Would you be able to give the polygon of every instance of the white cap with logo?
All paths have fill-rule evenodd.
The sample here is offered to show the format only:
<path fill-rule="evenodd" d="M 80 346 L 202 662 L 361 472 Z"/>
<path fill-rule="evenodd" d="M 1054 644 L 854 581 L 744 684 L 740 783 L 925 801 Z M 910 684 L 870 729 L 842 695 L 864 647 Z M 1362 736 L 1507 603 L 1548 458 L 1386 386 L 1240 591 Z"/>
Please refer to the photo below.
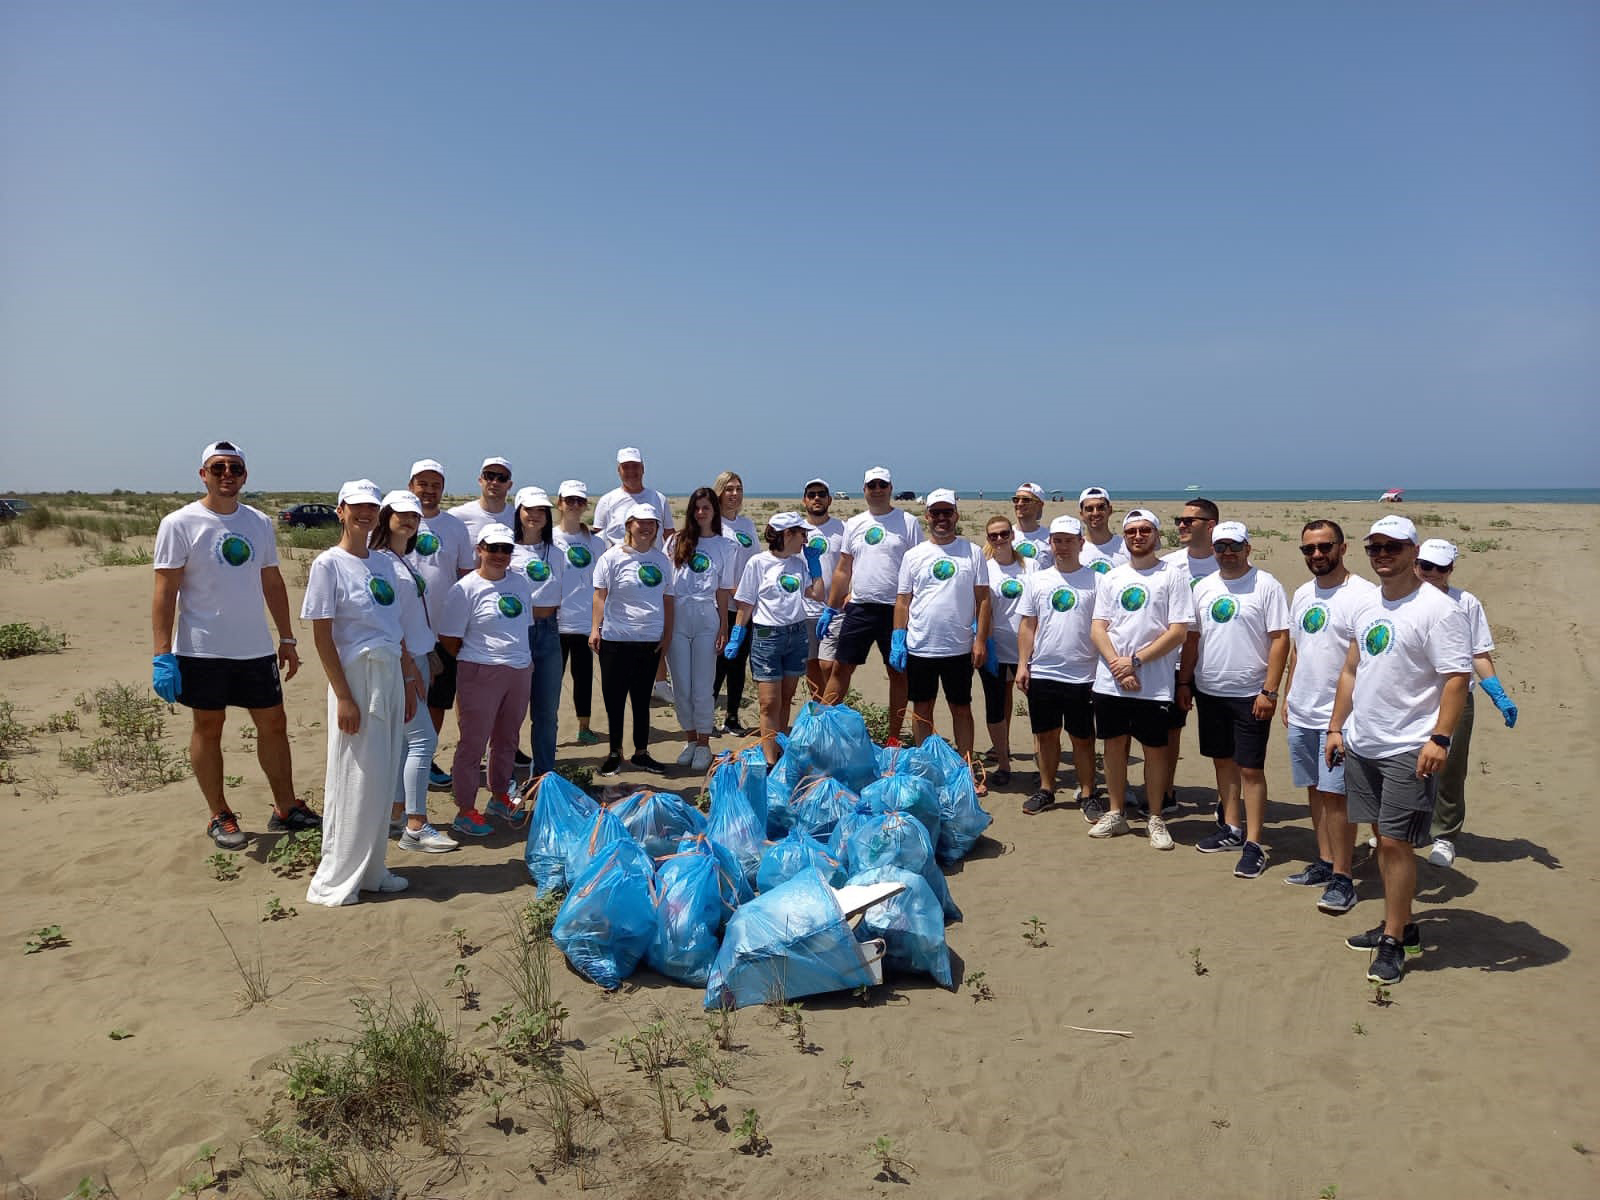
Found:
<path fill-rule="evenodd" d="M 552 507 L 551 501 L 545 490 L 536 486 L 526 486 L 517 492 L 515 498 L 515 504 L 517 508 Z"/>
<path fill-rule="evenodd" d="M 642 452 L 636 447 L 626 446 L 617 450 L 616 461 L 618 465 L 629 463 L 644 463 Z"/>
<path fill-rule="evenodd" d="M 569 479 L 561 482 L 558 488 L 557 494 L 559 498 L 576 497 L 587 499 L 589 494 L 586 483 L 580 480 Z"/>
<path fill-rule="evenodd" d="M 631 506 L 625 515 L 625 521 L 644 520 L 659 521 L 659 514 L 654 506 L 646 503 L 636 503 Z"/>
<path fill-rule="evenodd" d="M 224 440 L 208 444 L 203 451 L 200 460 L 200 465 L 204 466 L 211 458 L 219 456 L 229 456 L 238 458 L 242 462 L 246 461 L 243 450 L 235 443 Z"/>
<path fill-rule="evenodd" d="M 803 527 L 805 523 L 803 518 L 800 514 L 790 511 L 783 511 L 775 514 L 768 520 L 767 524 L 770 529 L 780 532 Z"/>
<path fill-rule="evenodd" d="M 1247 528 L 1243 523 L 1235 521 L 1229 521 L 1218 524 L 1213 532 L 1212 538 L 1213 544 L 1220 541 L 1229 542 L 1250 543 L 1250 538 Z"/>
<path fill-rule="evenodd" d="M 883 466 L 874 466 L 866 470 L 863 481 L 864 484 L 875 482 L 891 483 L 891 474 L 888 468 Z"/>
<path fill-rule="evenodd" d="M 444 477 L 445 472 L 443 466 L 439 461 L 429 458 L 425 458 L 416 461 L 412 464 L 408 476 L 408 480 L 414 478 L 418 475 L 425 472 L 434 472 Z"/>
<path fill-rule="evenodd" d="M 1369 540 L 1375 536 L 1384 536 L 1397 540 L 1411 542 L 1415 544 L 1418 540 L 1416 528 L 1411 520 L 1395 513 L 1381 518 L 1372 525 L 1364 540 Z"/>
<path fill-rule="evenodd" d="M 480 529 L 476 541 L 476 545 L 497 544 L 515 544 L 515 535 L 512 529 L 500 522 L 493 522 Z"/>
<path fill-rule="evenodd" d="M 339 491 L 337 499 L 338 504 L 367 504 L 382 505 L 382 495 L 375 483 L 367 478 L 344 482 Z"/>
<path fill-rule="evenodd" d="M 1450 566 L 1457 560 L 1459 552 L 1456 544 L 1444 539 L 1429 539 L 1420 544 L 1418 556 L 1419 560 L 1441 566 Z"/>
<path fill-rule="evenodd" d="M 409 490 L 399 489 L 388 492 L 384 495 L 381 502 L 382 506 L 395 512 L 410 513 L 421 515 L 422 509 L 419 498 Z"/>
<path fill-rule="evenodd" d="M 1049 525 L 1048 530 L 1051 535 L 1064 534 L 1078 536 L 1082 536 L 1082 524 L 1078 518 L 1070 515 L 1063 515 L 1053 518 Z"/>
<path fill-rule="evenodd" d="M 1133 524 L 1139 522 L 1147 522 L 1158 532 L 1161 528 L 1161 523 L 1159 517 L 1148 509 L 1136 508 L 1128 511 L 1124 518 L 1122 527 L 1125 531 Z"/>
<path fill-rule="evenodd" d="M 940 488 L 929 492 L 925 501 L 925 508 L 930 509 L 937 504 L 947 504 L 953 507 L 957 506 L 957 495 L 952 489 Z"/>
<path fill-rule="evenodd" d="M 514 473 L 512 465 L 508 459 L 498 456 L 491 456 L 484 459 L 480 467 L 480 474 L 485 470 L 493 466 L 503 467 L 508 473 Z"/>

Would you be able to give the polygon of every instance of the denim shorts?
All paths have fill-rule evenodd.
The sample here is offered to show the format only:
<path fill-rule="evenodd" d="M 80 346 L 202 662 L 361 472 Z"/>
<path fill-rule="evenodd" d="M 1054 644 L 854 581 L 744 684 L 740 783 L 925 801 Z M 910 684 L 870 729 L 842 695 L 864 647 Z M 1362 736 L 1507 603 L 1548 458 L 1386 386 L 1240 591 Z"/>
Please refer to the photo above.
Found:
<path fill-rule="evenodd" d="M 1324 730 L 1291 725 L 1288 729 L 1288 744 L 1293 784 L 1297 787 L 1313 787 L 1320 791 L 1334 795 L 1344 795 L 1346 791 L 1343 764 L 1329 768 L 1326 759 L 1326 734 Z"/>
<path fill-rule="evenodd" d="M 807 623 L 803 621 L 778 627 L 751 624 L 750 664 L 752 676 L 759 683 L 777 682 L 789 677 L 797 677 L 805 674 L 809 643 Z"/>

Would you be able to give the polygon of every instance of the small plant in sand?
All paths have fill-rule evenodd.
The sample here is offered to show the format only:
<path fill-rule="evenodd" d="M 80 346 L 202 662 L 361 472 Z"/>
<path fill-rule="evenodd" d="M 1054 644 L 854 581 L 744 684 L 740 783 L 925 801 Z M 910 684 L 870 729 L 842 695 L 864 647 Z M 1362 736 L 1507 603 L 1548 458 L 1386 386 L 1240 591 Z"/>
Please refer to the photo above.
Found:
<path fill-rule="evenodd" d="M 67 638 L 66 634 L 53 633 L 46 626 L 12 622 L 0 625 L 0 659 L 10 659 L 40 654 L 60 653 L 66 648 Z"/>
<path fill-rule="evenodd" d="M 244 775 L 225 774 L 223 778 L 225 787 L 229 789 L 236 789 L 244 784 Z"/>
<path fill-rule="evenodd" d="M 907 1183 L 904 1172 L 915 1173 L 915 1168 L 909 1162 L 895 1154 L 893 1141 L 888 1135 L 879 1135 L 869 1148 L 869 1154 L 877 1169 L 874 1178 L 877 1182 Z"/>
<path fill-rule="evenodd" d="M 1390 988 L 1380 983 L 1373 983 L 1373 994 L 1369 1001 L 1374 1007 L 1387 1008 L 1393 1004 Z"/>
<path fill-rule="evenodd" d="M 36 732 L 43 733 L 58 733 L 78 731 L 80 727 L 79 715 L 76 711 L 70 709 L 51 715 L 36 726 Z"/>
<path fill-rule="evenodd" d="M 1365 1036 L 1366 1032 L 1363 1024 L 1359 1022 L 1354 1022 L 1351 1026 L 1352 1033 L 1358 1036 Z"/>
<path fill-rule="evenodd" d="M 466 958 L 476 951 L 477 947 L 471 945 L 467 939 L 467 930 L 463 927 L 457 927 L 451 930 L 451 935 L 455 942 L 458 958 Z"/>
<path fill-rule="evenodd" d="M 243 986 L 239 995 L 246 1009 L 270 999 L 270 976 L 260 949 L 258 936 L 257 953 L 252 961 L 247 963 L 240 958 L 228 936 L 213 912 L 208 909 L 208 914 L 224 940 L 234 961 Z"/>
<path fill-rule="evenodd" d="M 1023 922 L 1024 930 L 1022 937 L 1035 949 L 1043 948 L 1048 945 L 1045 935 L 1046 925 L 1036 916 L 1032 916 Z"/>
<path fill-rule="evenodd" d="M 841 1087 L 848 1090 L 852 1085 L 850 1078 L 850 1074 L 854 1061 L 852 1056 L 843 1056 L 834 1064 L 841 1070 Z"/>
<path fill-rule="evenodd" d="M 267 900 L 261 921 L 266 922 L 274 922 L 298 916 L 297 911 L 293 906 L 285 907 L 278 896 L 272 896 Z"/>
<path fill-rule="evenodd" d="M 554 768 L 555 773 L 582 789 L 587 790 L 592 784 L 594 777 L 593 768 L 589 766 L 570 762 L 560 763 Z"/>
<path fill-rule="evenodd" d="M 115 1193 L 108 1182 L 98 1182 L 90 1177 L 86 1176 L 81 1178 L 75 1188 L 66 1196 L 65 1200 L 99 1200 L 104 1197 L 115 1197 Z M 32 1196 L 31 1189 L 24 1194 Z"/>
<path fill-rule="evenodd" d="M 314 870 L 320 861 L 322 850 L 322 836 L 320 828 L 282 835 L 267 855 L 266 861 L 275 874 L 288 878 L 295 878 L 307 871 Z"/>
<path fill-rule="evenodd" d="M 470 983 L 470 968 L 464 963 L 457 962 L 444 986 L 449 990 L 454 991 L 458 997 L 464 1012 L 477 1008 L 477 993 Z"/>
<path fill-rule="evenodd" d="M 757 1109 L 747 1107 L 741 1120 L 732 1130 L 736 1148 L 740 1153 L 760 1157 L 768 1153 L 772 1146 L 762 1129 L 761 1119 Z"/>
<path fill-rule="evenodd" d="M 1188 952 L 1191 958 L 1193 971 L 1197 977 L 1206 976 L 1209 972 L 1209 968 L 1203 963 L 1201 955 L 1201 948 L 1197 946 L 1191 948 Z"/>
<path fill-rule="evenodd" d="M 115 1041 L 128 1040 L 135 1036 L 132 1032 L 119 1028 L 109 1031 L 108 1036 L 111 1040 Z"/>
<path fill-rule="evenodd" d="M 1337 1185 L 1327 1185 L 1322 1188 L 1318 1194 L 1319 1200 L 1337 1200 L 1338 1194 L 1338 1189 Z"/>
<path fill-rule="evenodd" d="M 987 981 L 986 972 L 981 970 L 967 974 L 965 981 L 973 997 L 975 1003 L 993 1000 L 995 995 Z"/>
<path fill-rule="evenodd" d="M 241 873 L 236 856 L 219 851 L 206 858 L 205 864 L 213 873 L 215 879 L 219 881 L 231 881 L 237 879 Z"/>
<path fill-rule="evenodd" d="M 698 1102 L 700 1110 L 693 1115 L 693 1121 L 709 1121 L 726 1129 L 726 1124 L 723 1118 L 725 1105 L 714 1104 L 716 1084 L 715 1080 L 707 1073 L 701 1073 L 696 1075 L 691 1086 L 680 1093 L 679 1098 L 680 1108 L 685 1107 L 692 1102 Z"/>
<path fill-rule="evenodd" d="M 1572 1150 L 1580 1155 L 1586 1157 L 1591 1153 L 1586 1144 L 1581 1141 L 1575 1140 L 1570 1145 Z"/>
<path fill-rule="evenodd" d="M 17 719 L 13 702 L 0 699 L 0 756 L 14 754 L 27 748 L 30 743 L 30 731 L 24 723 Z"/>
<path fill-rule="evenodd" d="M 731 1004 L 722 1004 L 715 1013 L 707 1017 L 706 1020 L 716 1046 L 723 1051 L 733 1052 L 736 1048 L 733 1038 L 736 1027 L 736 1013 Z"/>
<path fill-rule="evenodd" d="M 48 950 L 63 948 L 70 945 L 70 941 L 59 924 L 52 924 L 33 930 L 25 944 L 25 954 L 33 954 Z"/>

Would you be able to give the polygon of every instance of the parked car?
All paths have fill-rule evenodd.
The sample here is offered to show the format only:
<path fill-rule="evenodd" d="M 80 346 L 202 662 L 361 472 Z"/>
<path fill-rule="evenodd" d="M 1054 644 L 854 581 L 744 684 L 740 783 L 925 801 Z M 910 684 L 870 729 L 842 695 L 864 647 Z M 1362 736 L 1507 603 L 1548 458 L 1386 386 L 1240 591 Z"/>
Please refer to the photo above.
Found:
<path fill-rule="evenodd" d="M 279 521 L 286 526 L 311 528 L 339 524 L 339 518 L 335 507 L 327 504 L 317 503 L 304 503 L 279 511 Z"/>
<path fill-rule="evenodd" d="M 897 501 L 912 501 L 918 498 L 916 493 L 909 490 L 903 490 L 893 494 L 893 499 Z"/>
<path fill-rule="evenodd" d="M 0 522 L 8 522 L 15 519 L 21 515 L 20 510 L 16 508 L 14 502 L 7 500 L 0 500 Z"/>

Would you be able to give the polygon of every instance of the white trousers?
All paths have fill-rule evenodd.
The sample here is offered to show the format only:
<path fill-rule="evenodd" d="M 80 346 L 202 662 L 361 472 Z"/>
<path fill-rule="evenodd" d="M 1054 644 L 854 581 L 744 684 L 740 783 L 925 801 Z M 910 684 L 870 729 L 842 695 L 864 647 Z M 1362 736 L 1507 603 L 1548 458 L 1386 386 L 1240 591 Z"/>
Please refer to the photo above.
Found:
<path fill-rule="evenodd" d="M 668 645 L 667 658 L 673 685 L 674 707 L 681 729 L 708 734 L 712 732 L 713 710 L 713 686 L 716 660 L 715 639 L 720 624 L 718 606 L 712 601 L 683 603 L 675 605 L 673 633 Z"/>

